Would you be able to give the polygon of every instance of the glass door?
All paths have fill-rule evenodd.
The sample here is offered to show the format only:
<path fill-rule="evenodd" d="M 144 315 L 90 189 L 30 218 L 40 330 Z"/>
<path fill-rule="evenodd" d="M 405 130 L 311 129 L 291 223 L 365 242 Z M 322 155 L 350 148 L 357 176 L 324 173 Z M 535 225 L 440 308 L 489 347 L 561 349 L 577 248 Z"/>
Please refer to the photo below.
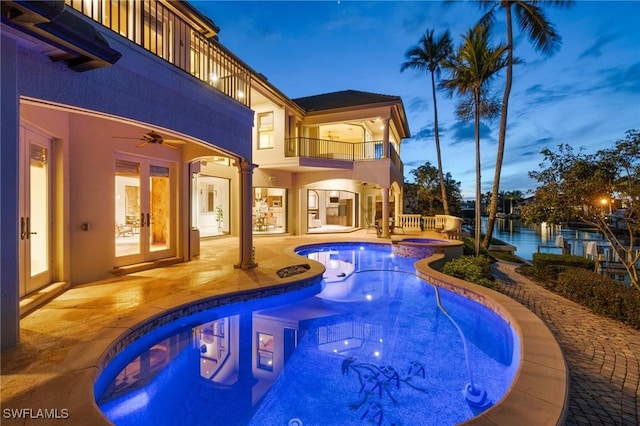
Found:
<path fill-rule="evenodd" d="M 156 160 L 123 157 L 115 158 L 115 248 L 116 266 L 126 265 L 175 256 L 175 202 L 172 166 Z"/>
<path fill-rule="evenodd" d="M 20 263 L 20 297 L 33 292 L 50 283 L 52 278 L 51 269 L 52 258 L 51 231 L 52 218 L 51 207 L 51 143 L 50 139 L 27 128 L 21 126 L 21 154 L 20 163 L 21 167 L 19 188 L 21 197 L 19 212 L 20 216 L 20 245 L 19 249 Z"/>
<path fill-rule="evenodd" d="M 172 222 L 172 212 L 173 200 L 171 188 L 171 171 L 169 166 L 161 165 L 149 164 L 148 169 L 149 175 L 148 180 L 149 202 L 146 211 L 145 224 L 148 231 L 148 242 L 149 254 L 148 258 L 151 260 L 169 256 L 173 238 L 172 231 L 173 227 Z"/>

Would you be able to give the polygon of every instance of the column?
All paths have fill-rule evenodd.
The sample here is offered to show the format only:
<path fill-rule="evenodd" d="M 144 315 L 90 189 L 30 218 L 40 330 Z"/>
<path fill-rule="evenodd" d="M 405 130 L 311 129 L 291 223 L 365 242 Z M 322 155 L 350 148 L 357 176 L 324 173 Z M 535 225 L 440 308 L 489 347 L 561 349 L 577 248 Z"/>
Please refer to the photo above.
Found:
<path fill-rule="evenodd" d="M 384 238 L 389 238 L 389 188 L 381 187 L 382 195 L 382 217 L 380 225 L 382 230 L 381 237 Z"/>
<path fill-rule="evenodd" d="M 256 165 L 242 160 L 237 160 L 235 165 L 239 168 L 240 176 L 240 214 L 241 218 L 240 225 L 240 260 L 238 264 L 234 265 L 235 268 L 244 269 L 251 269 L 257 266 L 254 260 L 253 247 L 252 212 L 252 173 Z"/>
<path fill-rule="evenodd" d="M 383 147 L 382 158 L 388 158 L 390 150 L 389 149 L 389 123 L 390 119 L 386 117 L 383 121 L 384 128 L 383 131 Z"/>
<path fill-rule="evenodd" d="M 0 46 L 1 51 L 0 72 L 2 76 L 2 89 L 0 93 L 0 115 L 2 122 L 0 129 L 0 168 L 2 175 L 0 182 L 0 192 L 2 199 L 0 206 L 0 252 L 2 267 L 0 273 L 0 335 L 1 338 L 0 349 L 4 350 L 19 344 L 19 262 L 18 249 L 20 244 L 18 227 L 19 221 L 18 213 L 19 197 L 18 193 L 20 168 L 16 167 L 19 162 L 19 94 L 17 88 L 17 52 L 16 43 L 10 38 L 0 34 L 1 41 Z"/>

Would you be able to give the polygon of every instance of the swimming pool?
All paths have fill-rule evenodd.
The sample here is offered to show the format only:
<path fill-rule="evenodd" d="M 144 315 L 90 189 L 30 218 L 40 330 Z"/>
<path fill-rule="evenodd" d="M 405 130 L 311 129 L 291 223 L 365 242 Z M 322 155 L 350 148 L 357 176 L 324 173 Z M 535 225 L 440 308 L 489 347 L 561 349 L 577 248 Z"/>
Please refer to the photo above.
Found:
<path fill-rule="evenodd" d="M 299 290 L 282 295 L 218 308 L 158 329 L 129 346 L 107 366 L 95 385 L 96 400 L 107 417 L 116 424 L 324 424 L 454 424 L 473 417 L 500 399 L 512 382 L 518 365 L 519 342 L 509 326 L 493 312 L 476 303 L 443 290 L 439 290 L 440 309 L 435 288 L 413 275 L 414 259 L 394 255 L 389 244 L 349 244 L 302 246 L 296 252 L 326 265 L 323 287 Z M 469 384 L 486 392 L 486 399 L 479 404 L 464 396 Z"/>

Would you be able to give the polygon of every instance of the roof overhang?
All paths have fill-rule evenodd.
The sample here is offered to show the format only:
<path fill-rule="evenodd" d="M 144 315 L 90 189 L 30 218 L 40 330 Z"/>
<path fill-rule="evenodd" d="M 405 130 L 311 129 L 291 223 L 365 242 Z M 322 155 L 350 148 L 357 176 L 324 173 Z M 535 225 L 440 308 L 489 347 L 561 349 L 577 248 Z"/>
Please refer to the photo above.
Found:
<path fill-rule="evenodd" d="M 53 61 L 64 60 L 72 70 L 81 72 L 112 65 L 119 60 L 122 54 L 111 48 L 105 38 L 99 33 L 95 27 L 67 7 L 63 0 L 43 0 L 38 1 L 1 1 L 0 17 L 3 23 L 60 49 L 64 52 L 50 57 Z"/>

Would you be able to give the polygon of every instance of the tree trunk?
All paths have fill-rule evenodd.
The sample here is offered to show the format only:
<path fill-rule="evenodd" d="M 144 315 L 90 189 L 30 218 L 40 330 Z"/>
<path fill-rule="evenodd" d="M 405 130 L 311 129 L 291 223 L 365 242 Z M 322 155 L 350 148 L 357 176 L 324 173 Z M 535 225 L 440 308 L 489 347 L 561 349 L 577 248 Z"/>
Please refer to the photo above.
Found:
<path fill-rule="evenodd" d="M 475 119 L 474 123 L 475 129 L 476 167 L 476 195 L 475 218 L 475 257 L 479 256 L 480 252 L 481 232 L 481 180 L 480 147 L 480 97 L 479 88 L 474 90 L 475 104 Z"/>
<path fill-rule="evenodd" d="M 504 156 L 506 133 L 508 106 L 512 82 L 513 43 L 512 24 L 511 5 L 509 4 L 504 8 L 506 9 L 508 56 L 505 85 L 502 102 L 497 154 L 490 206 L 487 227 L 485 237 L 482 246 L 487 249 L 491 241 L 497 212 L 497 208 L 502 164 Z"/>
<path fill-rule="evenodd" d="M 445 216 L 449 214 L 449 211 L 446 188 L 444 180 L 439 137 L 438 117 L 436 95 L 436 88 L 435 81 L 434 72 L 431 72 L 431 78 L 433 99 L 434 111 L 434 119 L 435 141 L 436 149 L 437 153 L 438 171 L 438 176 L 440 183 L 440 187 L 444 212 Z"/>

